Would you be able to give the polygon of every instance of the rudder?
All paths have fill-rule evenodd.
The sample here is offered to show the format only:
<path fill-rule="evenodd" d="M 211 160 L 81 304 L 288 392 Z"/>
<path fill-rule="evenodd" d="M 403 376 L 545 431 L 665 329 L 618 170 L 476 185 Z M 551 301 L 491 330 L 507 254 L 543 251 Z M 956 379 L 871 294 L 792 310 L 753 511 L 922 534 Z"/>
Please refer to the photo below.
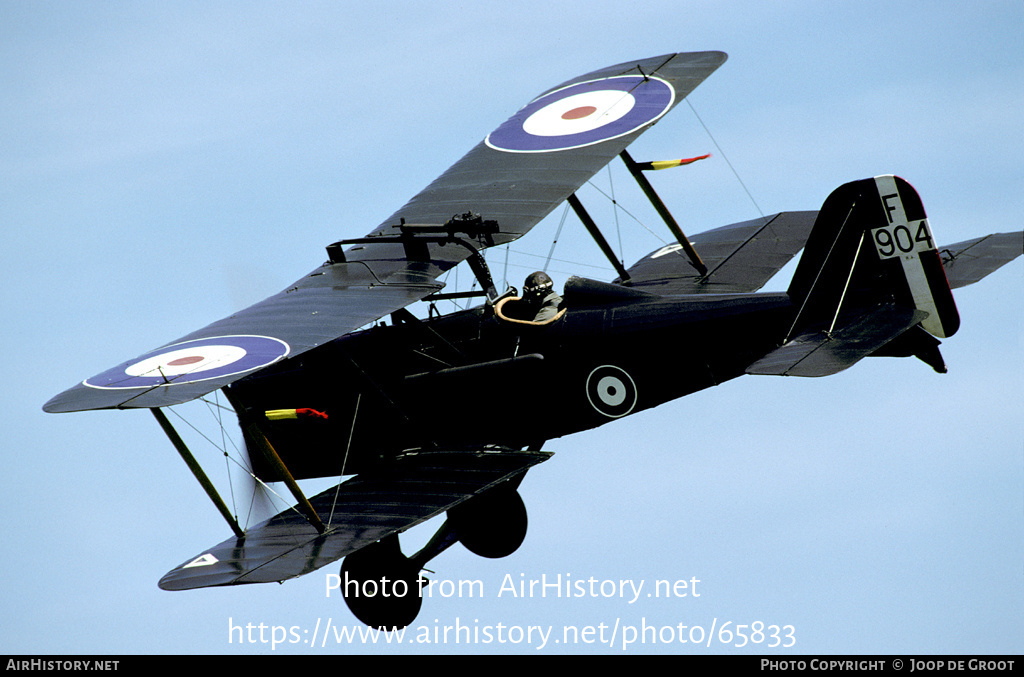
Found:
<path fill-rule="evenodd" d="M 845 184 L 831 193 L 821 208 L 788 291 L 799 310 L 786 339 L 812 328 L 830 329 L 844 310 L 886 303 L 927 313 L 920 325 L 932 335 L 943 338 L 954 335 L 959 326 L 959 317 L 920 197 L 911 185 L 899 177 L 884 175 Z"/>

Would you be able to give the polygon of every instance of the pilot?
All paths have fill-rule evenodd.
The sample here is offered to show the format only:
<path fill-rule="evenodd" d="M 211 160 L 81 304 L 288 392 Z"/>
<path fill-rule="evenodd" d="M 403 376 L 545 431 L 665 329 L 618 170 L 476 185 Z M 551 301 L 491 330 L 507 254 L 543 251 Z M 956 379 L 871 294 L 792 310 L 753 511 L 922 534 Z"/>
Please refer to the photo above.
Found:
<path fill-rule="evenodd" d="M 562 302 L 562 297 L 554 291 L 553 281 L 546 273 L 539 271 L 530 274 L 524 281 L 522 303 L 520 312 L 527 318 L 535 322 L 543 322 L 554 318 L 559 310 L 559 306 Z"/>

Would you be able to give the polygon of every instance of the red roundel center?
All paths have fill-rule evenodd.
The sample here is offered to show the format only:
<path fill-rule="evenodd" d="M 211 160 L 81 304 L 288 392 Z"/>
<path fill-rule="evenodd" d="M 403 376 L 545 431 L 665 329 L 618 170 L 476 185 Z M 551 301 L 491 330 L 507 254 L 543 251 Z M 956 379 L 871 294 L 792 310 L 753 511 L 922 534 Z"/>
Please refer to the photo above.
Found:
<path fill-rule="evenodd" d="M 168 362 L 168 366 L 184 366 L 201 362 L 204 358 L 201 356 L 191 356 L 187 357 L 181 358 Z"/>
<path fill-rule="evenodd" d="M 577 120 L 588 116 L 597 111 L 595 106 L 581 106 L 567 111 L 561 115 L 561 118 L 565 120 Z"/>

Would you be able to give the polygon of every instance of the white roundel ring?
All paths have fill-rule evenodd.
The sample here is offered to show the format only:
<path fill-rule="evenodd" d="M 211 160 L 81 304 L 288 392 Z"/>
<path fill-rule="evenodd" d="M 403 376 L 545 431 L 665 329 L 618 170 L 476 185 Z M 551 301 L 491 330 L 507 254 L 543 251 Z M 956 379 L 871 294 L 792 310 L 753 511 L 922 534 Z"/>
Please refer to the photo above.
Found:
<path fill-rule="evenodd" d="M 126 367 L 124 371 L 129 376 L 142 377 L 159 373 L 167 377 L 176 377 L 188 374 L 198 374 L 216 366 L 226 366 L 236 363 L 246 355 L 246 351 L 239 346 L 214 344 L 196 348 L 190 347 L 163 353 L 142 360 Z"/>
<path fill-rule="evenodd" d="M 624 75 L 576 83 L 548 93 L 529 103 L 486 137 L 485 142 L 490 148 L 504 152 L 525 153 L 550 152 L 583 147 L 627 135 L 655 122 L 671 108 L 675 101 L 675 91 L 669 83 L 654 76 Z"/>
<path fill-rule="evenodd" d="M 630 93 L 614 90 L 601 90 L 592 92 L 576 94 L 557 101 L 538 110 L 527 118 L 522 125 L 523 131 L 531 135 L 551 137 L 585 133 L 620 119 L 632 110 L 635 104 L 635 99 Z"/>
<path fill-rule="evenodd" d="M 121 389 L 179 385 L 236 375 L 265 367 L 287 356 L 291 349 L 286 342 L 272 337 L 249 335 L 232 335 L 191 340 L 157 349 L 130 362 L 108 370 L 83 382 L 87 386 L 100 389 Z"/>
<path fill-rule="evenodd" d="M 610 365 L 603 365 L 594 369 L 588 376 L 586 382 L 586 395 L 591 406 L 601 414 L 610 418 L 618 418 L 629 414 L 634 408 L 637 402 L 637 389 L 633 380 L 626 371 L 618 367 Z"/>

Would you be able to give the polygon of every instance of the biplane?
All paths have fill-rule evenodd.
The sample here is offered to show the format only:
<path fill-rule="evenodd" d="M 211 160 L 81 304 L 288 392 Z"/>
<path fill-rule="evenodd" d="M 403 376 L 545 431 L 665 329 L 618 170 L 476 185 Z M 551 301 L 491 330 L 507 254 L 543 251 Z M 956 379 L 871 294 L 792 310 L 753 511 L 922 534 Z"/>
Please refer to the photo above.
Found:
<path fill-rule="evenodd" d="M 635 161 L 625 149 L 723 64 L 727 55 L 714 51 L 659 56 L 597 70 L 552 88 L 526 104 L 426 188 L 365 236 L 328 243 L 326 262 L 279 293 L 217 322 L 86 379 L 45 403 L 46 412 L 149 408 L 234 532 L 232 536 L 171 569 L 158 584 L 167 590 L 285 581 L 341 560 L 342 593 L 355 616 L 371 626 L 409 625 L 421 609 L 420 574 L 426 563 L 457 542 L 481 557 L 508 557 L 525 539 L 528 513 L 517 490 L 528 470 L 550 458 L 546 441 L 602 425 L 746 374 L 817 377 L 835 374 L 870 356 L 917 357 L 938 372 L 946 371 L 938 341 L 957 332 L 959 318 L 951 290 L 977 281 L 1023 253 L 1024 232 L 993 234 L 945 246 L 935 243 L 919 194 L 904 179 L 889 174 L 853 181 L 833 190 L 817 211 L 782 212 L 686 237 L 643 174 L 662 165 Z M 538 320 L 516 288 L 498 290 L 482 252 L 514 241 L 567 201 L 618 272 L 610 282 L 571 276 L 564 285 L 556 311 Z M 286 484 L 297 504 L 262 523 L 243 530 L 162 410 L 220 390 L 234 408 L 256 479 Z M 616 256 L 575 192 L 617 156 L 621 158 L 665 222 L 674 240 L 626 269 Z M 403 554 L 398 534 L 443 513 L 441 528 L 417 553 Z M 479 290 L 445 294 L 440 276 L 467 261 Z M 757 291 L 802 249 L 786 292 Z M 476 295 L 480 304 L 446 314 L 434 312 L 438 300 Z M 339 477 L 337 486 L 307 498 L 298 480 Z M 519 414 L 531 403 L 556 403 L 535 416 Z M 430 302 L 430 311 L 414 315 L 409 305 Z"/>

